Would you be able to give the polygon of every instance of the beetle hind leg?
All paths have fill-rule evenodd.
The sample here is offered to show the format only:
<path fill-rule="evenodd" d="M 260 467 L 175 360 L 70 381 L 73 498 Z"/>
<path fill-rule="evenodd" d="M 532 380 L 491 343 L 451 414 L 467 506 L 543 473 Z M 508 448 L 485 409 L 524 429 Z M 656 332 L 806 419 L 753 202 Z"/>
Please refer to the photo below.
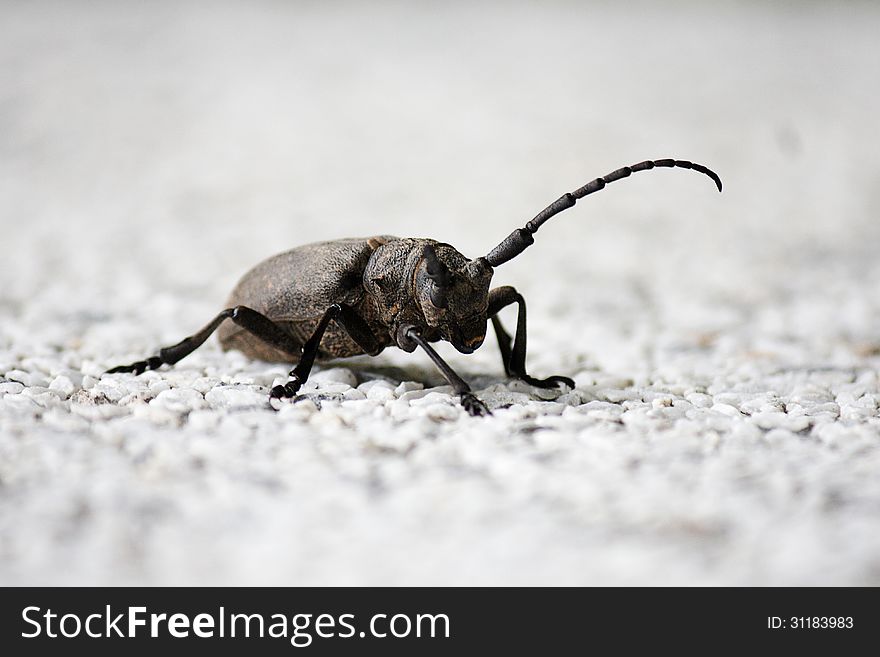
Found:
<path fill-rule="evenodd" d="M 127 365 L 118 366 L 110 369 L 105 373 L 134 373 L 138 375 L 149 369 L 154 370 L 165 364 L 172 365 L 190 354 L 203 344 L 222 322 L 229 319 L 262 340 L 279 349 L 296 356 L 300 351 L 299 345 L 290 334 L 263 314 L 245 306 L 237 306 L 222 311 L 209 323 L 199 331 L 174 345 L 160 349 L 158 355 Z"/>

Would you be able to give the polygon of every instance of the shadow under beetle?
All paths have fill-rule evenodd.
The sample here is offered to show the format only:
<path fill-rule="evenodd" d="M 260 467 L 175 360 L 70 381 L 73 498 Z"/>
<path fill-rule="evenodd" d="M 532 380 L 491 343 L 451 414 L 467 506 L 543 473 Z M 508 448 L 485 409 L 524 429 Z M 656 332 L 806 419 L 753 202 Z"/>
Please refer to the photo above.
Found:
<path fill-rule="evenodd" d="M 489 413 L 484 403 L 473 395 L 469 386 L 429 344 L 442 339 L 449 342 L 461 353 L 471 353 L 482 345 L 490 318 L 497 337 L 506 374 L 536 387 L 575 386 L 571 379 L 560 375 L 537 380 L 526 373 L 526 307 L 523 297 L 511 285 L 489 289 L 494 268 L 514 258 L 534 242 L 533 234 L 551 217 L 573 206 L 577 200 L 635 172 L 661 167 L 677 167 L 694 170 L 710 177 L 721 192 L 721 178 L 703 165 L 681 160 L 661 159 L 620 168 L 557 199 L 523 227 L 515 230 L 485 256 L 469 260 L 450 245 L 425 238 L 399 238 L 391 236 L 335 240 L 305 245 L 267 259 L 248 272 L 235 287 L 225 309 L 197 333 L 147 359 L 107 371 L 139 373 L 177 362 L 197 349 L 217 328 L 222 349 L 238 349 L 250 357 L 271 361 L 296 363 L 288 383 L 271 388 L 270 399 L 293 397 L 308 377 L 315 359 L 341 358 L 364 354 L 377 355 L 387 346 L 396 346 L 410 353 L 420 346 L 434 362 L 472 416 Z M 505 331 L 496 314 L 512 303 L 519 305 L 514 339 Z"/>

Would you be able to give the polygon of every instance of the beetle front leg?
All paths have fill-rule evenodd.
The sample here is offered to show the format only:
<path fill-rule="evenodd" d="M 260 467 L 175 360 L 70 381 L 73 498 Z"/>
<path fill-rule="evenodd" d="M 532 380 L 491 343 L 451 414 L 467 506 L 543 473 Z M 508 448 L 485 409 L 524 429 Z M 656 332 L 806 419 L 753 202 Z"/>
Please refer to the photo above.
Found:
<path fill-rule="evenodd" d="M 491 290 L 489 294 L 489 301 L 488 314 L 493 324 L 504 364 L 506 375 L 520 379 L 532 386 L 543 388 L 551 388 L 563 383 L 572 389 L 576 386 L 572 379 L 562 376 L 552 376 L 545 379 L 536 379 L 528 375 L 525 368 L 526 346 L 526 305 L 523 297 L 516 289 L 510 286 L 504 286 Z M 514 339 L 506 332 L 497 315 L 499 311 L 513 303 L 518 303 L 518 310 L 516 334 Z"/>
<path fill-rule="evenodd" d="M 459 395 L 461 404 L 470 415 L 475 416 L 492 415 L 484 403 L 472 393 L 470 386 L 450 367 L 421 335 L 415 327 L 411 327 L 403 333 L 424 350 L 435 364 L 452 387 L 455 393 Z"/>
<path fill-rule="evenodd" d="M 325 312 L 312 335 L 303 347 L 299 362 L 289 374 L 292 379 L 285 384 L 273 387 L 270 392 L 270 399 L 277 399 L 294 397 L 308 378 L 318 352 L 321 340 L 329 325 L 330 321 L 334 320 L 341 326 L 366 354 L 375 355 L 382 351 L 382 347 L 366 322 L 351 308 L 343 304 L 333 304 Z"/>

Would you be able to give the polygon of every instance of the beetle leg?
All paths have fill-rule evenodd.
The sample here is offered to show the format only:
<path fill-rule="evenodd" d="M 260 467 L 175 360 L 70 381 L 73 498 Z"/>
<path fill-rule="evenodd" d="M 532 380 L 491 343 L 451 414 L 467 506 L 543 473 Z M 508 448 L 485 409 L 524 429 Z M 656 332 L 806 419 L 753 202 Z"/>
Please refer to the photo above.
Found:
<path fill-rule="evenodd" d="M 334 320 L 358 345 L 366 354 L 375 355 L 382 351 L 382 347 L 367 323 L 349 306 L 342 304 L 333 304 L 325 312 L 312 335 L 302 348 L 302 353 L 297 364 L 289 374 L 292 379 L 284 385 L 277 385 L 270 390 L 270 399 L 285 398 L 293 397 L 308 378 L 318 352 L 321 340 L 329 325 L 330 321 Z"/>
<path fill-rule="evenodd" d="M 473 416 L 492 415 L 485 404 L 472 393 L 469 385 L 451 368 L 419 333 L 413 326 L 406 331 L 406 336 L 421 347 L 428 355 L 438 368 L 459 397 L 462 405 L 469 414 Z"/>
<path fill-rule="evenodd" d="M 533 386 L 543 388 L 550 388 L 563 384 L 573 389 L 576 385 L 572 379 L 562 376 L 552 376 L 545 379 L 536 379 L 528 375 L 525 368 L 526 346 L 526 305 L 523 297 L 516 289 L 510 286 L 503 286 L 490 291 L 488 314 L 492 321 L 496 334 L 505 369 L 506 375 L 518 378 Z M 501 309 L 514 303 L 518 303 L 518 310 L 516 334 L 513 340 L 504 328 L 497 314 Z"/>
<path fill-rule="evenodd" d="M 190 354 L 205 342 L 224 320 L 229 319 L 254 335 L 281 350 L 294 355 L 300 354 L 300 346 L 290 334 L 264 315 L 246 306 L 237 306 L 222 311 L 208 324 L 195 334 L 172 346 L 160 349 L 158 355 L 132 364 L 112 368 L 106 373 L 132 372 L 139 375 L 148 369 L 156 369 L 165 364 L 174 364 Z"/>

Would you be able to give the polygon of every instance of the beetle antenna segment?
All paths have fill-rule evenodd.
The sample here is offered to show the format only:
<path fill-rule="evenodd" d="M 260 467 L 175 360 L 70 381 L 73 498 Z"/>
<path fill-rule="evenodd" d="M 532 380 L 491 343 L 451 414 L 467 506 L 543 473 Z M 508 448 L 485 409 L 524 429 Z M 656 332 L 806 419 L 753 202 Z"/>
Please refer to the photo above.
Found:
<path fill-rule="evenodd" d="M 517 256 L 534 242 L 533 234 L 549 219 L 559 213 L 575 205 L 576 201 L 603 188 L 610 183 L 629 176 L 634 172 L 649 170 L 657 167 L 690 169 L 706 175 L 714 181 L 720 193 L 722 189 L 722 182 L 717 174 L 703 165 L 682 160 L 669 159 L 647 160 L 631 166 L 621 168 L 594 180 L 570 193 L 566 193 L 538 214 L 522 228 L 516 229 L 490 252 L 485 258 L 491 266 L 496 267 Z"/>

